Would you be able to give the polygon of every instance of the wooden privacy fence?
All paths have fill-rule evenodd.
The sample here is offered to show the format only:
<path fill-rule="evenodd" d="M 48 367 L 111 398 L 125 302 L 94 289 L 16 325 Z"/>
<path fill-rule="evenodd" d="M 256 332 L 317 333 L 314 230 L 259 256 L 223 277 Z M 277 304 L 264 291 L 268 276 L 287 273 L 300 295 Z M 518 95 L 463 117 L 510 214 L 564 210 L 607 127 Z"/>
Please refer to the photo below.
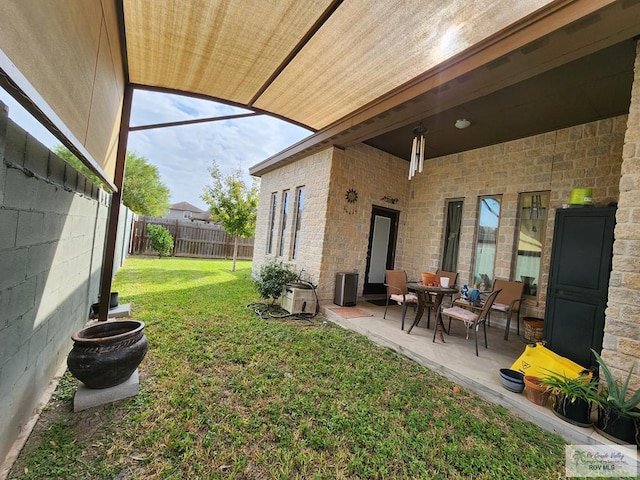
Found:
<path fill-rule="evenodd" d="M 147 230 L 147 225 L 160 225 L 168 229 L 174 240 L 174 249 L 172 255 L 180 257 L 209 258 L 220 258 L 229 259 L 233 257 L 234 239 L 226 233 L 222 226 L 213 224 L 200 224 L 189 221 L 171 220 L 145 217 L 141 217 L 134 225 L 131 253 L 135 255 L 158 255 L 150 246 L 150 242 Z M 253 255 L 254 239 L 238 238 L 238 259 L 252 259 Z"/>

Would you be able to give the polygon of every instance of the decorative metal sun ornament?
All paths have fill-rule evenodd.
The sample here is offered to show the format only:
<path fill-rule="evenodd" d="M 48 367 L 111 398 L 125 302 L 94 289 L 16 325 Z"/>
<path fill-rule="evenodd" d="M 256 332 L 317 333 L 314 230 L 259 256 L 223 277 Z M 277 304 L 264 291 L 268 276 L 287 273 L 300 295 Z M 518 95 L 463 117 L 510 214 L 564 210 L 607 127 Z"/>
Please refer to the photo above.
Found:
<path fill-rule="evenodd" d="M 357 210 L 356 204 L 358 199 L 358 194 L 356 190 L 350 187 L 345 193 L 345 197 L 346 203 L 344 208 L 345 212 L 351 215 L 355 214 Z"/>

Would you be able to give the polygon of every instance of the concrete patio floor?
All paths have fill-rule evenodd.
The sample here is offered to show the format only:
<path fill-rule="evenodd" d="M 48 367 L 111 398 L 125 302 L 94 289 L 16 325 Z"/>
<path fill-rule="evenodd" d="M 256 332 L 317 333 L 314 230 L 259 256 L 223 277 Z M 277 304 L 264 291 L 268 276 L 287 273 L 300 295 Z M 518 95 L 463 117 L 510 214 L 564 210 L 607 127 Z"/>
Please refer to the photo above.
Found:
<path fill-rule="evenodd" d="M 548 403 L 546 407 L 538 406 L 528 400 L 524 392 L 520 394 L 508 391 L 502 385 L 499 372 L 499 368 L 509 368 L 523 352 L 528 342 L 523 338 L 523 327 L 521 322 L 520 337 L 512 328 L 508 342 L 504 340 L 504 323 L 500 324 L 496 318 L 492 319 L 492 325 L 487 328 L 488 348 L 484 349 L 484 341 L 481 331 L 478 339 L 479 357 L 475 356 L 474 339 L 472 330 L 467 341 L 464 324 L 453 320 L 450 335 L 445 335 L 445 344 L 437 337 L 433 343 L 434 316 L 432 312 L 431 328 L 427 329 L 426 312 L 418 325 L 407 335 L 407 331 L 415 317 L 414 309 L 408 309 L 405 321 L 405 331 L 401 330 L 401 306 L 390 305 L 385 320 L 383 316 L 385 308 L 359 298 L 356 307 L 371 316 L 344 318 L 339 314 L 341 307 L 329 302 L 321 303 L 320 310 L 329 320 L 347 329 L 363 334 L 376 343 L 392 350 L 442 375 L 457 384 L 496 404 L 502 405 L 515 414 L 561 436 L 570 444 L 594 444 L 615 445 L 611 441 L 598 434 L 594 429 L 575 426 L 557 417 Z"/>

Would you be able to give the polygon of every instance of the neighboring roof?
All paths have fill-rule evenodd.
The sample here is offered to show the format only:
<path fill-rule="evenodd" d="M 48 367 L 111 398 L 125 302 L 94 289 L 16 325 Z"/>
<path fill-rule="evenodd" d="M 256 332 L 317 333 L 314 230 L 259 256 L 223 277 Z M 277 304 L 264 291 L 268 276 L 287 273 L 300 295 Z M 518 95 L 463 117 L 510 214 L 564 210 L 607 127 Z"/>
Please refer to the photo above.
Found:
<path fill-rule="evenodd" d="M 196 213 L 209 213 L 185 201 L 182 202 L 179 202 L 172 205 L 169 208 L 173 210 L 184 211 L 190 211 Z"/>

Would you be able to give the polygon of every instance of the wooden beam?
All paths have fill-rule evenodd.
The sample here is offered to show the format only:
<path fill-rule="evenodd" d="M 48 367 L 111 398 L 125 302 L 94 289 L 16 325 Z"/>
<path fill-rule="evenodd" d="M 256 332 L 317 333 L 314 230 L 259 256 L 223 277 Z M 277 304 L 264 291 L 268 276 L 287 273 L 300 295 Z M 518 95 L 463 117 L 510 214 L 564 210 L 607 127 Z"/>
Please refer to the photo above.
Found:
<path fill-rule="evenodd" d="M 133 87 L 129 84 L 125 87 L 119 135 L 116 157 L 116 162 L 114 180 L 117 190 L 112 194 L 109 214 L 107 234 L 105 250 L 103 260 L 99 308 L 99 321 L 105 321 L 108 319 L 110 296 L 113 277 L 113 271 L 120 207 L 122 200 L 122 191 L 126 166 L 126 158 L 129 127 L 133 94 Z"/>
<path fill-rule="evenodd" d="M 210 117 L 199 119 L 194 119 L 179 121 L 135 126 L 129 128 L 129 132 L 160 128 L 188 125 L 202 123 L 242 118 L 262 115 L 254 112 L 252 113 L 239 114 L 222 116 Z"/>

